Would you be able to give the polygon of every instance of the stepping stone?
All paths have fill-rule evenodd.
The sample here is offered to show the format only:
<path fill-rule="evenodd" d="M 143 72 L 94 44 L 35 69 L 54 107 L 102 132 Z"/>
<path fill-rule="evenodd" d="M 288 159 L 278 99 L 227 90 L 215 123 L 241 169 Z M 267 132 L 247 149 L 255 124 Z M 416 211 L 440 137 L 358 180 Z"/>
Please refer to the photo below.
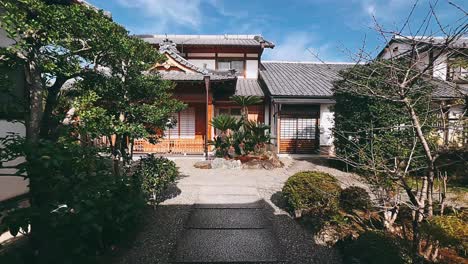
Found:
<path fill-rule="evenodd" d="M 268 227 L 269 222 L 265 217 L 262 209 L 195 209 L 191 214 L 185 228 L 206 229 L 255 229 Z"/>
<path fill-rule="evenodd" d="M 179 241 L 176 248 L 175 259 L 176 263 L 235 263 L 276 262 L 278 258 L 279 247 L 276 240 L 269 229 L 247 229 L 243 230 L 233 229 L 212 229 L 188 229 Z"/>
<path fill-rule="evenodd" d="M 225 209 L 234 208 L 263 208 L 263 203 L 258 195 L 225 195 L 217 194 L 219 195 L 214 194 L 204 195 L 201 194 L 197 203 L 193 206 L 196 208 L 227 208 Z"/>

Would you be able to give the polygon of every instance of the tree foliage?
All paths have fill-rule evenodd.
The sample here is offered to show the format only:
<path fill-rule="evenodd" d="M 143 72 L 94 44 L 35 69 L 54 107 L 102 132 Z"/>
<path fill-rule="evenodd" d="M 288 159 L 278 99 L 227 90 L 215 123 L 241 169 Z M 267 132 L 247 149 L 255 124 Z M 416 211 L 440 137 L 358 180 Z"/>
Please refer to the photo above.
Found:
<path fill-rule="evenodd" d="M 18 175 L 29 179 L 29 195 L 31 207 L 18 217 L 9 217 L 8 224 L 13 234 L 26 223 L 31 225 L 30 235 L 33 248 L 38 254 L 38 260 L 53 257 L 54 250 L 60 251 L 60 236 L 75 239 L 63 242 L 63 253 L 91 255 L 106 248 L 118 240 L 115 236 L 119 237 L 132 226 L 137 217 L 142 198 L 139 188 L 133 189 L 134 185 L 120 165 L 122 159 L 130 163 L 132 142 L 135 138 L 156 138 L 161 135 L 173 112 L 179 111 L 185 106 L 171 97 L 173 84 L 160 79 L 159 75 L 145 72 L 154 64 L 165 59 L 155 48 L 141 40 L 128 34 L 127 30 L 100 11 L 75 1 L 57 0 L 0 0 L 0 24 L 12 41 L 10 46 L 0 49 L 0 69 L 17 68 L 25 75 L 25 96 L 17 100 L 24 103 L 26 137 L 12 136 L 3 137 L 0 152 L 0 162 L 11 161 L 18 157 L 25 157 L 25 162 L 15 166 Z M 111 140 L 110 150 L 106 145 L 99 149 L 92 144 L 94 139 L 105 136 Z M 53 233 L 55 241 L 49 245 L 41 241 Z M 110 153 L 114 160 L 114 166 L 110 166 L 111 162 L 105 153 Z"/>

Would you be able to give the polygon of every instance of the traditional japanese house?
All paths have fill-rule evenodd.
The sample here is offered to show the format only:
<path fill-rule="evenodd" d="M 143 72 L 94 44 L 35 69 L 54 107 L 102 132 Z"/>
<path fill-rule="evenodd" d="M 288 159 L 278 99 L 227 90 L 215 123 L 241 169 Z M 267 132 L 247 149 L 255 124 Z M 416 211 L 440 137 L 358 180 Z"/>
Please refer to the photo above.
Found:
<path fill-rule="evenodd" d="M 333 83 L 338 77 L 338 71 L 351 65 L 341 64 L 326 64 L 279 62 L 262 62 L 261 57 L 265 49 L 274 48 L 274 44 L 257 35 L 140 35 L 139 37 L 152 44 L 168 58 L 165 62 L 154 66 L 153 72 L 158 72 L 164 78 L 176 82 L 175 97 L 188 104 L 187 109 L 175 115 L 177 126 L 166 131 L 165 136 L 158 144 L 153 145 L 143 140 L 136 142 L 134 149 L 138 152 L 186 154 L 199 154 L 205 151 L 206 140 L 212 139 L 216 133 L 210 125 L 210 119 L 219 114 L 240 116 L 240 107 L 228 99 L 233 95 L 251 95 L 263 97 L 263 103 L 249 107 L 249 119 L 271 125 L 272 143 L 278 153 L 291 154 L 328 154 L 332 151 L 333 139 L 331 130 L 333 126 L 333 113 L 331 108 L 334 103 L 331 90 Z"/>
<path fill-rule="evenodd" d="M 175 97 L 188 104 L 188 108 L 173 117 L 178 120 L 177 126 L 166 131 L 165 138 L 155 145 L 150 144 L 143 140 L 136 142 L 136 151 L 146 153 L 202 154 L 205 150 L 206 141 L 212 139 L 216 133 L 210 125 L 211 118 L 219 114 L 240 116 L 240 107 L 228 99 L 233 95 L 253 95 L 263 97 L 263 103 L 249 107 L 249 118 L 271 126 L 272 143 L 277 152 L 283 154 L 316 154 L 329 155 L 333 153 L 333 134 L 334 120 L 333 107 L 335 103 L 332 90 L 334 81 L 338 80 L 340 71 L 353 66 L 349 63 L 276 62 L 260 60 L 265 49 L 274 48 L 274 44 L 259 35 L 140 35 L 141 38 L 157 47 L 167 58 L 166 62 L 154 66 L 153 72 L 159 72 L 164 79 L 173 80 L 176 84 Z M 466 79 L 459 76 L 466 76 L 466 69 L 450 70 L 447 62 L 434 62 L 434 76 L 436 88 L 435 100 L 452 101 L 466 96 Z M 379 54 L 378 58 L 386 58 L 390 52 L 405 51 L 404 41 L 395 39 Z M 450 115 L 459 116 L 463 111 L 454 108 Z M 466 38 L 458 40 L 457 45 L 466 46 Z"/>
<path fill-rule="evenodd" d="M 240 107 L 228 99 L 233 95 L 252 95 L 264 98 L 264 93 L 257 80 L 260 61 L 261 56 L 265 48 L 273 48 L 274 44 L 257 35 L 142 35 L 141 38 L 155 46 L 167 59 L 164 63 L 156 64 L 150 72 L 157 72 L 165 79 L 173 81 L 176 85 L 174 96 L 189 106 L 173 116 L 177 121 L 175 126 L 165 131 L 165 137 L 156 144 L 151 144 L 144 140 L 140 140 L 135 143 L 135 152 L 152 153 L 199 154 L 206 152 L 206 142 L 214 137 L 216 133 L 210 123 L 211 119 L 216 115 L 221 114 L 240 116 Z M 249 119 L 264 123 L 265 110 L 264 101 L 260 104 L 249 106 Z"/>

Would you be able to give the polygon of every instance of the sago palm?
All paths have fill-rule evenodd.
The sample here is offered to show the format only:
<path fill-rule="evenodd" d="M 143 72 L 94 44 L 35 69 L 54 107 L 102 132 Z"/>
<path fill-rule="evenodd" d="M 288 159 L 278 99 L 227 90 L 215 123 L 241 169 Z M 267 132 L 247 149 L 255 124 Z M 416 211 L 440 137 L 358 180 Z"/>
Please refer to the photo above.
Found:
<path fill-rule="evenodd" d="M 229 130 L 233 130 L 237 128 L 238 126 L 238 121 L 235 117 L 227 115 L 222 114 L 215 117 L 211 120 L 211 124 L 214 128 L 219 130 L 224 134 Z"/>
<path fill-rule="evenodd" d="M 241 106 L 242 110 L 242 115 L 245 120 L 248 120 L 248 106 L 258 104 L 262 102 L 263 100 L 261 97 L 257 96 L 246 96 L 234 95 L 229 98 L 237 104 Z"/>

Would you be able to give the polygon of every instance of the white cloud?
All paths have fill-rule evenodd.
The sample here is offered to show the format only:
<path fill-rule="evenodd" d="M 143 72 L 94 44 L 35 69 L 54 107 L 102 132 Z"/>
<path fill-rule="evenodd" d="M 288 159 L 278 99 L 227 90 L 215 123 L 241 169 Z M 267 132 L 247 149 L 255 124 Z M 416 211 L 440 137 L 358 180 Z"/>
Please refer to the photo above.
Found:
<path fill-rule="evenodd" d="M 151 24 L 158 25 L 156 29 L 160 30 L 167 29 L 172 23 L 180 26 L 184 26 L 196 29 L 201 25 L 203 16 L 201 9 L 201 0 L 174 0 L 170 1 L 166 0 L 118 0 L 118 3 L 128 8 L 134 9 L 152 19 Z"/>
<path fill-rule="evenodd" d="M 384 20 L 384 22 L 396 22 L 394 20 L 399 18 L 403 15 L 407 15 L 406 12 L 410 6 L 411 6 L 415 3 L 410 0 L 357 0 L 358 3 L 360 3 L 362 12 L 363 15 L 369 17 L 375 16 L 377 20 L 378 19 Z"/>
<path fill-rule="evenodd" d="M 341 56 L 334 51 L 332 44 L 328 43 L 315 44 L 320 43 L 314 35 L 307 32 L 295 32 L 287 35 L 281 40 L 278 42 L 273 50 L 266 50 L 264 56 L 264 60 L 293 61 L 334 61 Z"/>

